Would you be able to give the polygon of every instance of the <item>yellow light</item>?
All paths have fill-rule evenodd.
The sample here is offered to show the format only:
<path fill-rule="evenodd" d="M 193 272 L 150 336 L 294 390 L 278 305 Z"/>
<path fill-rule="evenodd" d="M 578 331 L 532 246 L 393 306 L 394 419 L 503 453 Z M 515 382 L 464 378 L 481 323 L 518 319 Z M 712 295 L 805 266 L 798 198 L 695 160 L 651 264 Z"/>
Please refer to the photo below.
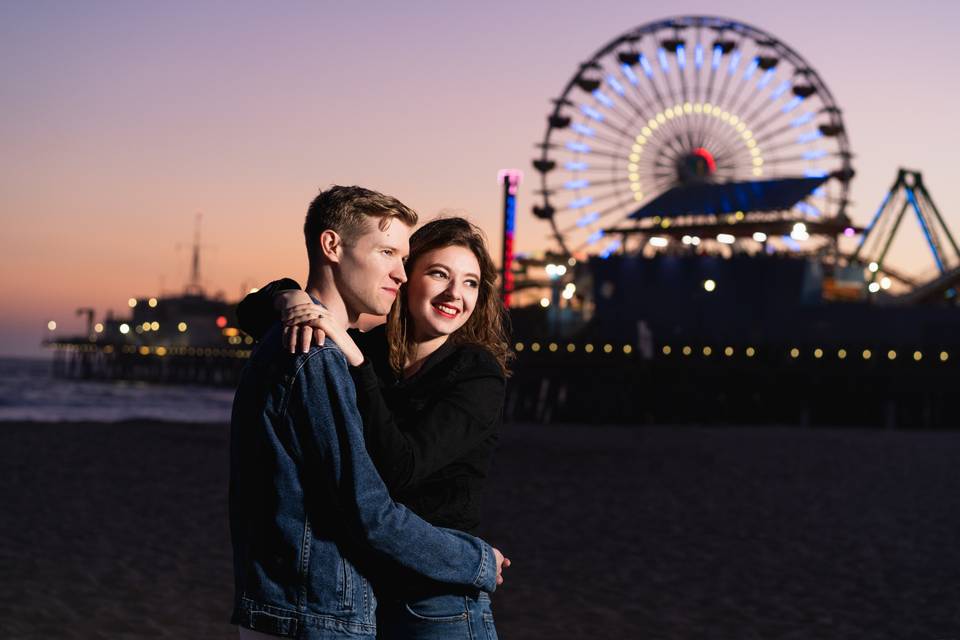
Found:
<path fill-rule="evenodd" d="M 748 130 L 744 130 L 742 134 L 742 137 L 746 140 L 752 139 L 752 131 Z"/>
<path fill-rule="evenodd" d="M 524 343 L 520 342 L 519 342 L 515 344 L 515 349 L 518 353 L 524 350 Z"/>
<path fill-rule="evenodd" d="M 754 168 L 753 171 L 753 175 L 758 177 L 762 175 L 762 169 L 758 168 Z"/>
<path fill-rule="evenodd" d="M 531 344 L 531 350 L 534 352 L 538 352 L 540 349 L 540 344 L 537 342 L 535 342 Z"/>
<path fill-rule="evenodd" d="M 735 214 L 736 219 L 738 220 L 742 220 L 746 217 L 743 211 L 737 211 Z"/>
<path fill-rule="evenodd" d="M 104 330 L 104 325 L 101 323 L 96 323 L 94 327 L 95 334 L 96 333 L 102 333 Z"/>
<path fill-rule="evenodd" d="M 144 331 L 150 331 L 151 329 L 151 323 L 149 322 L 146 322 L 142 323 L 141 328 Z"/>
<path fill-rule="evenodd" d="M 622 349 L 624 354 L 631 354 L 633 349 L 631 345 L 627 344 L 625 344 Z"/>
<path fill-rule="evenodd" d="M 52 320 L 47 323 L 47 327 L 49 331 L 55 331 L 57 327 L 57 323 Z"/>
<path fill-rule="evenodd" d="M 687 356 L 691 355 L 693 349 L 689 346 L 683 346 L 682 351 L 683 355 Z"/>
<path fill-rule="evenodd" d="M 643 195 L 642 193 L 638 191 L 639 192 L 634 193 L 634 197 L 635 201 L 639 202 L 643 199 Z"/>
<path fill-rule="evenodd" d="M 550 302 L 549 298 L 543 297 L 545 298 L 541 298 L 540 303 L 541 307 L 545 308 L 549 307 L 550 303 Z"/>
<path fill-rule="evenodd" d="M 631 148 L 631 152 L 639 154 L 642 150 L 642 146 L 639 144 L 633 144 Z"/>
<path fill-rule="evenodd" d="M 913 355 L 914 360 L 918 362 L 922 360 L 923 354 L 919 351 L 915 351 Z"/>
<path fill-rule="evenodd" d="M 734 353 L 734 349 L 729 346 L 724 349 L 724 354 L 728 357 L 732 356 Z"/>
<path fill-rule="evenodd" d="M 702 104 L 696 102 L 693 106 L 693 112 L 699 114 L 700 112 L 701 114 L 703 109 Z"/>
<path fill-rule="evenodd" d="M 144 356 L 149 354 L 150 350 L 149 347 L 145 346 L 141 346 L 138 351 L 140 355 Z"/>
<path fill-rule="evenodd" d="M 746 142 L 746 146 L 751 149 L 756 149 L 757 153 L 759 150 L 756 145 L 757 145 L 756 141 L 753 139 L 751 139 Z"/>
<path fill-rule="evenodd" d="M 745 123 L 741 121 L 736 127 L 737 131 L 742 133 L 745 129 L 746 127 Z"/>
<path fill-rule="evenodd" d="M 248 335 L 244 337 L 244 343 L 248 345 L 250 345 L 254 343 L 254 341 L 253 337 Z"/>
<path fill-rule="evenodd" d="M 154 308 L 157 306 L 158 302 L 156 298 L 149 298 L 148 303 L 149 307 Z"/>
<path fill-rule="evenodd" d="M 632 173 L 632 172 L 636 172 L 638 169 L 638 165 L 634 163 L 630 163 L 629 165 L 628 163 L 628 171 Z"/>
<path fill-rule="evenodd" d="M 239 334 L 239 330 L 234 327 L 227 327 L 222 330 L 222 334 L 227 337 L 234 337 Z"/>
<path fill-rule="evenodd" d="M 705 346 L 702 351 L 703 355 L 706 356 L 710 356 L 712 353 L 712 348 L 708 346 Z"/>
<path fill-rule="evenodd" d="M 589 344 L 586 344 L 584 348 L 585 352 L 590 353 L 594 352 L 594 347 L 592 344 L 588 343 Z"/>
<path fill-rule="evenodd" d="M 156 355 L 160 356 L 161 357 L 165 356 L 167 354 L 167 350 L 164 346 L 160 346 L 156 348 Z"/>
<path fill-rule="evenodd" d="M 722 111 L 720 115 L 721 120 L 724 122 L 728 122 L 730 118 L 730 114 L 726 111 Z"/>
<path fill-rule="evenodd" d="M 664 124 L 666 122 L 666 118 L 664 114 L 663 113 L 659 113 L 656 117 L 656 121 L 660 124 Z"/>
<path fill-rule="evenodd" d="M 134 298 L 129 298 L 128 301 L 128 305 L 131 309 L 132 308 L 136 307 L 138 301 Z"/>
<path fill-rule="evenodd" d="M 613 349 L 612 345 L 608 343 L 603 346 L 603 351 L 606 353 L 611 353 Z"/>
<path fill-rule="evenodd" d="M 684 102 L 683 108 L 684 112 L 688 114 L 693 112 L 693 106 L 690 102 L 686 102 L 685 104 Z"/>
<path fill-rule="evenodd" d="M 759 156 L 760 152 L 759 148 L 754 147 L 750 149 L 750 152 L 752 156 Z"/>
<path fill-rule="evenodd" d="M 638 162 L 640 157 L 637 153 L 633 153 L 629 155 L 629 160 L 634 163 Z"/>
<path fill-rule="evenodd" d="M 814 350 L 814 356 L 817 360 L 823 357 L 823 350 L 819 348 L 818 348 Z"/>
<path fill-rule="evenodd" d="M 763 159 L 759 157 L 754 157 L 752 161 L 754 165 L 755 166 L 759 167 L 763 165 Z"/>
<path fill-rule="evenodd" d="M 862 353 L 862 356 L 864 360 L 868 360 L 872 357 L 872 353 L 869 349 L 865 349 Z"/>
<path fill-rule="evenodd" d="M 155 321 L 151 322 L 151 328 L 153 331 L 157 331 L 160 329 L 160 325 L 158 321 Z"/>
<path fill-rule="evenodd" d="M 556 352 L 558 348 L 558 344 L 552 342 L 548 344 L 548 348 L 550 352 Z"/>
<path fill-rule="evenodd" d="M 705 103 L 703 106 L 703 112 L 707 114 L 711 114 L 713 110 L 713 107 L 711 103 Z"/>
<path fill-rule="evenodd" d="M 671 347 L 669 345 L 665 345 L 662 349 L 662 353 L 665 355 L 670 355 L 672 351 Z"/>
<path fill-rule="evenodd" d="M 124 323 L 119 326 L 119 330 L 121 334 L 125 334 L 124 335 L 129 333 L 130 329 L 129 325 L 125 323 Z"/>
<path fill-rule="evenodd" d="M 644 136 L 648 137 L 652 135 L 652 131 L 651 129 L 647 127 L 643 127 L 641 131 Z"/>
<path fill-rule="evenodd" d="M 703 285 L 704 289 L 708 292 L 713 292 L 716 288 L 716 283 L 713 279 L 709 279 L 704 281 Z"/>
<path fill-rule="evenodd" d="M 747 356 L 752 358 L 755 354 L 756 352 L 754 348 L 752 347 L 748 347 L 745 352 Z"/>
<path fill-rule="evenodd" d="M 640 134 L 636 136 L 635 141 L 637 144 L 641 145 L 645 143 L 646 142 L 646 138 L 644 135 Z"/>
<path fill-rule="evenodd" d="M 838 358 L 842 360 L 846 358 L 847 354 L 846 350 L 842 348 L 838 350 Z"/>
<path fill-rule="evenodd" d="M 630 186 L 633 191 L 638 191 L 641 189 L 641 185 L 639 183 L 633 182 Z"/>
<path fill-rule="evenodd" d="M 889 360 L 895 360 L 897 356 L 896 351 L 894 350 L 890 350 L 887 355 Z"/>
<path fill-rule="evenodd" d="M 569 343 L 566 348 L 569 353 L 573 353 L 576 349 L 576 345 L 572 343 Z"/>
<path fill-rule="evenodd" d="M 797 348 L 792 348 L 790 352 L 790 356 L 795 359 L 799 357 L 800 353 L 799 349 Z"/>
<path fill-rule="evenodd" d="M 665 113 L 668 119 L 672 119 L 674 116 L 674 111 L 672 107 L 668 107 Z"/>
<path fill-rule="evenodd" d="M 629 179 L 634 182 L 639 180 L 639 176 L 638 173 L 632 173 L 630 174 L 629 175 Z"/>
<path fill-rule="evenodd" d="M 942 351 L 939 355 L 941 362 L 945 362 L 949 359 L 949 355 L 947 351 Z"/>
<path fill-rule="evenodd" d="M 739 122 L 739 118 L 735 115 L 731 115 L 729 122 L 733 126 L 737 125 Z"/>
<path fill-rule="evenodd" d="M 178 331 L 181 332 L 186 332 L 188 327 L 188 326 L 186 322 L 182 322 L 178 323 Z"/>

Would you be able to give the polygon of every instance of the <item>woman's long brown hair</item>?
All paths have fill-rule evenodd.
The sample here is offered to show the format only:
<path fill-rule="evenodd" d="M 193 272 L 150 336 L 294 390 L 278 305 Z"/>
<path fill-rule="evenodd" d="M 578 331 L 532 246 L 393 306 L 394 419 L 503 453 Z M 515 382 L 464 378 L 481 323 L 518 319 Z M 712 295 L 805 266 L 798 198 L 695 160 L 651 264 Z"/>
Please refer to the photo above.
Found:
<path fill-rule="evenodd" d="M 407 272 L 411 274 L 418 260 L 425 254 L 433 250 L 450 246 L 461 246 L 467 248 L 475 255 L 480 267 L 480 282 L 477 302 L 472 314 L 465 324 L 453 333 L 448 340 L 455 344 L 470 344 L 486 349 L 497 361 L 505 377 L 509 375 L 509 363 L 515 355 L 509 347 L 506 312 L 498 292 L 497 282 L 498 272 L 487 250 L 485 236 L 479 228 L 460 216 L 437 219 L 429 222 L 412 234 L 410 241 L 410 251 L 407 263 Z M 408 329 L 410 318 L 406 292 L 408 288 L 402 287 L 399 298 L 387 318 L 387 331 L 391 365 L 397 375 L 401 375 L 409 358 L 413 355 L 413 331 Z"/>

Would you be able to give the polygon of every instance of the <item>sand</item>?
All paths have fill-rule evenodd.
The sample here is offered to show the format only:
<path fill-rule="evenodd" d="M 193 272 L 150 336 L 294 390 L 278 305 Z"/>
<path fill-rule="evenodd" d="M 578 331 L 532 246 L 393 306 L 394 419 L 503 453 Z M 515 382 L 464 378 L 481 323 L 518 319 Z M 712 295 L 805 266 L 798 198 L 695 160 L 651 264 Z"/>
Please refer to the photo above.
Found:
<path fill-rule="evenodd" d="M 960 639 L 960 484 L 960 432 L 899 432 L 843 429 L 590 427 L 509 425 L 496 461 L 486 507 L 484 535 L 515 561 L 493 603 L 502 640 L 557 638 L 810 638 Z M 227 622 L 232 588 L 226 506 L 227 426 L 155 423 L 73 424 L 0 423 L 0 638 L 236 638 Z"/>

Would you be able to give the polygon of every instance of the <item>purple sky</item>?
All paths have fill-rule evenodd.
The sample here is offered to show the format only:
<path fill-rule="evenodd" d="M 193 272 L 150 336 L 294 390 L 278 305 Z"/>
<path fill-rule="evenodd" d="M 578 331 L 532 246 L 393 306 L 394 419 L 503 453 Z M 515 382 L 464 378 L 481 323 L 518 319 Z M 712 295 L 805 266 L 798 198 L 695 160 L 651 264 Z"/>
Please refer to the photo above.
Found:
<path fill-rule="evenodd" d="M 530 177 L 520 192 L 518 246 L 527 252 L 545 248 L 547 227 L 531 217 L 533 178 L 530 162 L 550 105 L 578 66 L 603 44 L 632 27 L 670 15 L 709 14 L 742 20 L 769 31 L 804 55 L 825 80 L 845 114 L 858 175 L 853 185 L 852 218 L 865 225 L 901 165 L 921 169 L 933 196 L 955 232 L 960 234 L 960 179 L 956 178 L 958 79 L 958 6 L 952 3 L 812 2 L 642 3 L 594 2 L 461 3 L 449 2 L 282 3 L 5 3 L 0 9 L 0 209 L 6 229 L 0 237 L 0 354 L 36 354 L 48 320 L 57 319 L 62 334 L 81 329 L 76 307 L 123 310 L 127 298 L 181 289 L 187 274 L 188 251 L 195 211 L 204 212 L 204 279 L 209 288 L 235 298 L 242 289 L 281 275 L 304 276 L 305 264 L 300 228 L 305 206 L 319 188 L 335 183 L 359 183 L 398 196 L 429 219 L 443 210 L 464 213 L 485 227 L 498 254 L 500 193 L 494 179 L 499 168 L 519 167 Z M 928 274 L 933 265 L 912 219 L 892 258 L 905 271 Z"/>

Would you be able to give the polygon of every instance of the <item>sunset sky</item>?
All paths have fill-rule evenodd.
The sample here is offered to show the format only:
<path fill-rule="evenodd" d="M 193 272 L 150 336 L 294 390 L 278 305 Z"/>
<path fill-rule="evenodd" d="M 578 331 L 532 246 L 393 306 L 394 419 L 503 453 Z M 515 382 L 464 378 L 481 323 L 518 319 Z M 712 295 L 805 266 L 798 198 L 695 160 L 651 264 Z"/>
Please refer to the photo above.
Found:
<path fill-rule="evenodd" d="M 203 211 L 203 276 L 206 287 L 234 299 L 245 289 L 281 275 L 303 276 L 307 271 L 300 227 L 307 204 L 319 189 L 336 183 L 361 184 L 395 195 L 429 219 L 442 211 L 466 214 L 485 229 L 498 256 L 501 206 L 496 170 L 516 166 L 529 176 L 519 194 L 517 244 L 523 252 L 545 249 L 547 227 L 530 214 L 535 186 L 530 164 L 551 103 L 581 63 L 606 42 L 639 24 L 673 15 L 698 14 L 729 16 L 769 31 L 801 53 L 816 68 L 843 109 L 858 173 L 853 185 L 852 218 L 866 225 L 900 166 L 919 169 L 954 233 L 960 233 L 960 179 L 958 175 L 960 76 L 959 4 L 920 0 L 905 3 L 814 0 L 806 2 L 494 2 L 4 2 L 0 8 L 0 206 L 4 229 L 0 237 L 0 355 L 39 355 L 48 320 L 57 320 L 59 335 L 80 330 L 77 307 L 123 311 L 127 298 L 181 290 L 186 279 L 195 212 Z M 892 258 L 905 272 L 928 273 L 933 264 L 912 219 Z"/>

